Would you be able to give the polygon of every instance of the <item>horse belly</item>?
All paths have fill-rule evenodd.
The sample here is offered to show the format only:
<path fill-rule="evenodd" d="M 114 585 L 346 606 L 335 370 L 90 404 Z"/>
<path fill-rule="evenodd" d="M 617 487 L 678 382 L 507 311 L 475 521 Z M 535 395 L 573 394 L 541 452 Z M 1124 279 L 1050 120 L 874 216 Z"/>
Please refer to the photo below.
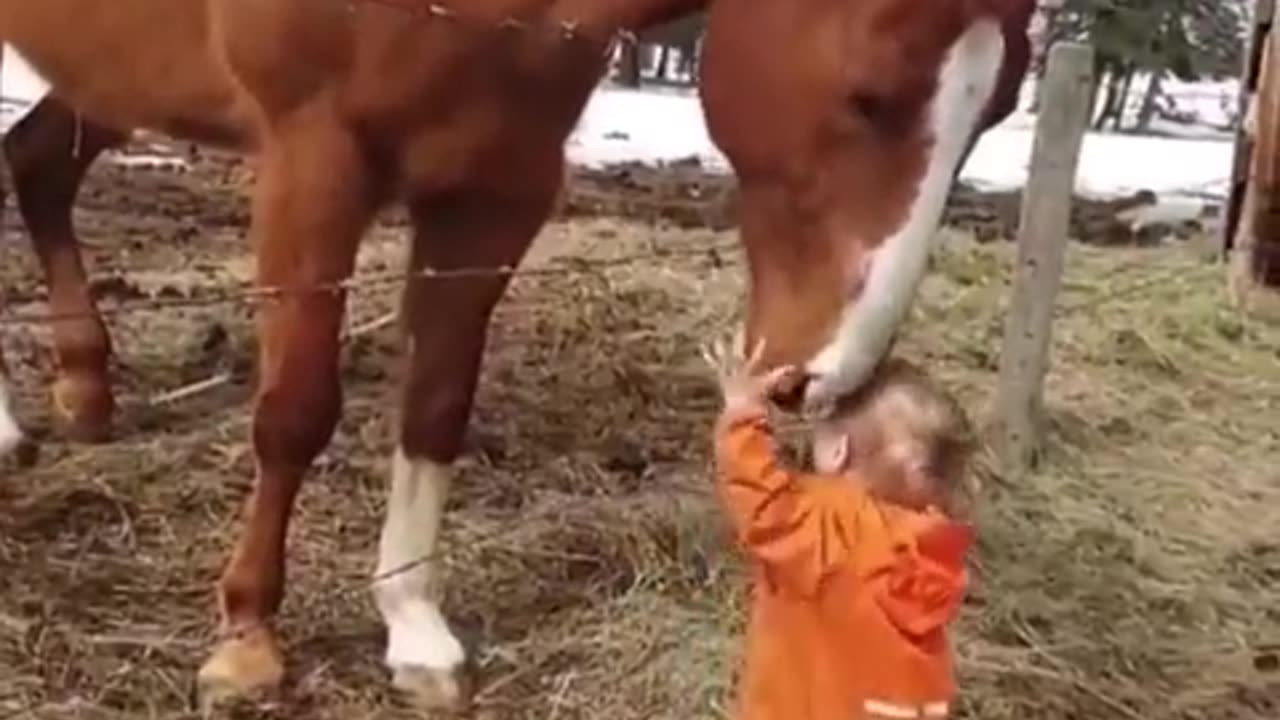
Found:
<path fill-rule="evenodd" d="M 0 0 L 0 38 L 15 48 L 50 85 L 54 94 L 96 122 L 123 130 L 148 129 L 191 140 L 226 145 L 244 145 L 251 134 L 249 106 L 217 54 L 210 39 L 208 15 L 204 0 L 68 0 Z"/>

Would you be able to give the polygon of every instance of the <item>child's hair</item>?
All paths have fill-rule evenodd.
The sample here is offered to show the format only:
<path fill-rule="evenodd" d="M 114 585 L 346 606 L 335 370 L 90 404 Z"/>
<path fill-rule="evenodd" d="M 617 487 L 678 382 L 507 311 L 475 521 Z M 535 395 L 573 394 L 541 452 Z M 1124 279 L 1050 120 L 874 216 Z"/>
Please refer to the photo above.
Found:
<path fill-rule="evenodd" d="M 961 493 L 966 466 L 976 447 L 976 441 L 970 421 L 959 403 L 923 371 L 904 360 L 894 358 L 884 361 L 867 383 L 854 393 L 839 400 L 825 423 L 842 427 L 847 432 L 856 432 L 864 442 L 870 441 L 873 446 L 860 448 L 861 452 L 874 453 L 880 448 L 875 445 L 894 439 L 907 439 L 916 444 L 924 456 L 925 470 L 930 477 L 945 485 L 936 489 L 940 494 L 948 497 Z"/>

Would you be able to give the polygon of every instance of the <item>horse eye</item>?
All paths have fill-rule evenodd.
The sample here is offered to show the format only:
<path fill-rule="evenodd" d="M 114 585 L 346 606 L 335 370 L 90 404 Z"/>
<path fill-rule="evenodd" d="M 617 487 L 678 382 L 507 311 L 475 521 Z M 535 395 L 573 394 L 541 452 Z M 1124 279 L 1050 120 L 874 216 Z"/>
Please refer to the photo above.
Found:
<path fill-rule="evenodd" d="M 867 92 L 854 92 L 849 97 L 849 103 L 852 111 L 863 119 L 878 125 L 889 113 L 890 105 L 887 99 Z"/>
<path fill-rule="evenodd" d="M 904 128 L 904 117 L 909 109 L 894 98 L 887 96 L 857 90 L 848 96 L 849 111 L 859 122 L 864 123 L 879 132 L 893 134 Z"/>

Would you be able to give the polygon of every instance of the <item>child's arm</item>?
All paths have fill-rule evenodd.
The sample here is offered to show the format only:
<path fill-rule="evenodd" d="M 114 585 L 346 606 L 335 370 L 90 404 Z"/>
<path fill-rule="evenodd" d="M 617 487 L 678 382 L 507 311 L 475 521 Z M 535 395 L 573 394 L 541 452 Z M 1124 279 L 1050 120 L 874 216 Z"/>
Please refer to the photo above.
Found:
<path fill-rule="evenodd" d="M 830 570 L 848 560 L 852 542 L 858 529 L 856 518 L 842 516 L 847 500 L 839 505 L 834 502 L 836 488 L 810 482 L 801 474 L 790 471 L 780 465 L 766 410 L 763 406 L 742 406 L 725 411 L 716 426 L 716 455 L 719 489 L 740 541 L 749 553 L 807 593 L 813 592 Z M 851 485 L 846 490 L 857 492 Z"/>

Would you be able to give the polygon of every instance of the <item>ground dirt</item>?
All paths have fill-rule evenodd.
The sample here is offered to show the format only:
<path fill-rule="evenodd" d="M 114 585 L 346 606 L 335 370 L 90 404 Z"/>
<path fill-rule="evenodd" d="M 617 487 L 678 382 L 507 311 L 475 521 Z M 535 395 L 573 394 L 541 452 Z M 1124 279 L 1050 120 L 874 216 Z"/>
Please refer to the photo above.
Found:
<path fill-rule="evenodd" d="M 542 233 L 528 267 L 561 271 L 519 277 L 497 312 L 467 452 L 444 529 L 448 613 L 473 647 L 480 672 L 475 717 L 490 719 L 684 720 L 727 717 L 746 599 L 743 566 L 730 543 L 710 489 L 707 430 L 718 405 L 698 348 L 736 319 L 743 266 L 729 223 L 708 211 L 663 209 L 662 191 L 704 197 L 717 180 L 648 173 L 664 180 L 656 207 L 652 184 L 628 189 L 601 176 L 574 180 L 565 215 Z M 999 477 L 984 456 L 974 473 L 982 488 L 974 587 L 956 641 L 962 683 L 961 718 L 1066 720 L 1078 718 L 1273 720 L 1280 716 L 1280 329 L 1239 315 L 1227 303 L 1224 269 L 1194 241 L 1151 248 L 1072 247 L 1047 385 L 1048 445 L 1035 476 L 1018 483 Z M 0 718 L 188 718 L 199 717 L 191 692 L 194 672 L 211 643 L 214 585 L 238 525 L 237 510 L 248 489 L 252 455 L 247 441 L 253 362 L 251 307 L 235 302 L 110 315 L 120 406 L 113 444 L 69 445 L 47 429 L 45 386 L 50 372 L 45 328 L 0 324 L 19 388 L 21 415 L 41 447 L 31 462 L 0 464 Z M 357 335 L 344 350 L 346 413 L 330 447 L 317 463 L 299 501 L 291 535 L 288 595 L 280 618 L 292 662 L 285 694 L 233 716 L 318 719 L 404 717 L 380 664 L 383 631 L 367 590 L 383 505 L 391 436 L 386 432 L 398 346 L 394 327 Z M 146 166 L 97 165 L 82 195 L 78 218 L 103 308 L 130 307 L 141 298 L 208 298 L 248 280 L 252 265 L 244 238 L 247 209 L 235 167 L 208 155 L 186 171 Z M 975 243 L 967 233 L 949 231 L 899 350 L 935 371 L 984 420 L 994 386 L 1011 255 L 1009 243 Z M 7 214 L 0 277 L 9 312 L 40 312 L 44 290 L 12 212 Z M 405 228 L 389 215 L 364 246 L 360 277 L 396 271 Z M 372 284 L 351 297 L 353 327 L 387 314 L 395 305 L 395 285 Z M 172 403 L 152 404 L 153 396 L 226 373 L 230 381 Z"/>

